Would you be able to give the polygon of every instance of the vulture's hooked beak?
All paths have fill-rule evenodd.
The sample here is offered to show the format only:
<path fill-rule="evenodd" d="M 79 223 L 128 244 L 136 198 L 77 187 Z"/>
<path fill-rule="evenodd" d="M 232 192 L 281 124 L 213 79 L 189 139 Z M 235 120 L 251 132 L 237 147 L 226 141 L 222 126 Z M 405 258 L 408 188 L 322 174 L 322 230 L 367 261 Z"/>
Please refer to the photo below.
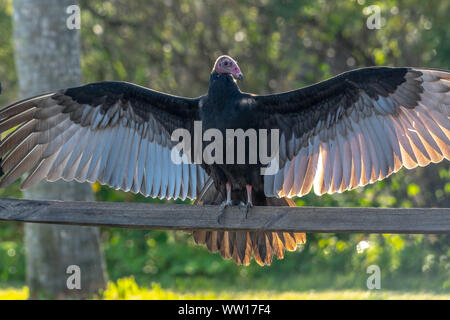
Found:
<path fill-rule="evenodd" d="M 237 74 L 233 74 L 233 77 L 237 80 L 243 80 L 244 77 L 242 73 L 240 72 Z"/>
<path fill-rule="evenodd" d="M 233 64 L 232 68 L 231 73 L 235 80 L 242 80 L 244 78 L 243 74 L 240 69 L 237 63 L 238 62 L 233 61 L 234 66 Z"/>

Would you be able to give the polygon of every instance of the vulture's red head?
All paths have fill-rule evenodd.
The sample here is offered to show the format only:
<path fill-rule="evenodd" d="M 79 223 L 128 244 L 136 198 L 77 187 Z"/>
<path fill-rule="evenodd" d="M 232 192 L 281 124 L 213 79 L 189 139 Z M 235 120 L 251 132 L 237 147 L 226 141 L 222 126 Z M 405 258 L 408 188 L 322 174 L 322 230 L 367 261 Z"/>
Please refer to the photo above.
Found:
<path fill-rule="evenodd" d="M 223 56 L 218 57 L 214 65 L 213 72 L 215 72 L 219 74 L 229 74 L 233 76 L 235 80 L 241 80 L 243 79 L 243 75 L 236 61 L 229 56 L 225 55 L 221 55 Z"/>

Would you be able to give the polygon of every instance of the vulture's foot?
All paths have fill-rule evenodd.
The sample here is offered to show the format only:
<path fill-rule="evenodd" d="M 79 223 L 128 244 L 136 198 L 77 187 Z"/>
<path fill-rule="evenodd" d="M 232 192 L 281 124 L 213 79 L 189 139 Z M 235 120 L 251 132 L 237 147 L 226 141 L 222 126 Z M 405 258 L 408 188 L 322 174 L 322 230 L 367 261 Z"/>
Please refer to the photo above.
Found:
<path fill-rule="evenodd" d="M 217 221 L 220 225 L 220 219 L 223 215 L 226 207 L 232 207 L 232 201 L 228 200 L 224 201 L 219 205 L 219 214 L 217 218 Z"/>
<path fill-rule="evenodd" d="M 245 208 L 245 219 L 247 219 L 249 210 L 249 208 L 253 207 L 253 205 L 251 201 L 249 201 L 245 204 L 244 202 L 240 202 L 239 205 L 239 209 L 244 208 Z"/>

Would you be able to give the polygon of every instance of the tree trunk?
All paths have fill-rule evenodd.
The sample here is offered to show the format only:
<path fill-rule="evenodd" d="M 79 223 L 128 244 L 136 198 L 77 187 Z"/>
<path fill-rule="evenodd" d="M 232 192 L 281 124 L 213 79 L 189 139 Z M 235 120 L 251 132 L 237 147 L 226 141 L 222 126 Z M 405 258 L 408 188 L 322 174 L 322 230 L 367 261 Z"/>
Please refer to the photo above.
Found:
<path fill-rule="evenodd" d="M 14 4 L 14 28 L 15 54 L 21 97 L 25 98 L 63 88 L 80 85 L 81 81 L 79 38 L 78 29 L 70 30 L 65 23 L 70 14 L 66 13 L 67 7 L 77 3 L 73 0 L 15 0 Z M 42 224 L 25 224 L 25 232 L 27 283 L 30 289 L 30 298 L 49 297 L 58 298 L 85 298 L 105 287 L 106 275 L 103 255 L 100 248 L 99 228 L 48 225 Z M 26 198 L 88 201 L 94 199 L 90 184 L 59 181 L 54 183 L 42 182 L 24 193 Z M 74 271 L 67 272 L 67 268 L 72 265 L 78 266 L 80 271 L 81 289 L 77 289 L 77 283 L 72 276 Z M 75 284 L 75 288 L 69 289 L 68 282 Z"/>

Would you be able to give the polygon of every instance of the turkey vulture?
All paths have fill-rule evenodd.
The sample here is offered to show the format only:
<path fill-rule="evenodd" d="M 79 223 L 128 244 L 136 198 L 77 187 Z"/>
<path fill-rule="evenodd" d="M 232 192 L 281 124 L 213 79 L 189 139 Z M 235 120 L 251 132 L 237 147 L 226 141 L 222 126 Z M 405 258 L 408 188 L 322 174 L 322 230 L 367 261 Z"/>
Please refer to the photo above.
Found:
<path fill-rule="evenodd" d="M 237 84 L 243 75 L 236 61 L 228 56 L 219 56 L 211 72 L 208 93 L 196 98 L 177 97 L 125 82 L 98 82 L 41 95 L 15 103 L 0 110 L 0 132 L 9 132 L 0 145 L 1 168 L 4 173 L 0 187 L 5 187 L 29 171 L 21 186 L 26 189 L 43 179 L 54 181 L 58 179 L 97 182 L 114 188 L 166 199 L 196 199 L 197 203 L 219 204 L 221 213 L 226 206 L 243 202 L 247 209 L 253 205 L 294 205 L 290 197 L 306 195 L 313 188 L 316 194 L 341 192 L 384 179 L 404 166 L 409 169 L 450 158 L 450 72 L 442 70 L 410 68 L 370 67 L 350 71 L 311 86 L 279 94 L 255 95 L 241 92 Z M 169 160 L 175 143 L 171 138 L 173 131 L 182 128 L 192 133 L 195 121 L 202 121 L 203 130 L 216 128 L 223 132 L 227 129 L 279 129 L 279 170 L 273 175 L 260 175 L 261 164 L 208 164 L 191 161 L 177 164 Z M 210 252 L 219 252 L 225 258 L 232 258 L 239 264 L 248 265 L 253 255 L 259 265 L 269 265 L 274 254 L 281 260 L 285 250 L 295 250 L 297 244 L 305 242 L 305 234 L 289 232 L 242 232 L 193 230 L 194 242 L 206 245 Z"/>

